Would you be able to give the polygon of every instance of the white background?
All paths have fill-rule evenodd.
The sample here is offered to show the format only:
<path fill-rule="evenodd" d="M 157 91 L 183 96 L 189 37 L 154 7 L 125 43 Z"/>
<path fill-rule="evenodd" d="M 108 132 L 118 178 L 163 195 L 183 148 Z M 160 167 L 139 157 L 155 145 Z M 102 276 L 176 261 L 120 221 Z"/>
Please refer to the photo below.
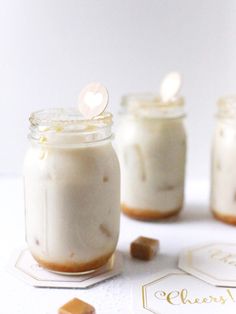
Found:
<path fill-rule="evenodd" d="M 3 258 L 0 259 L 1 307 L 5 314 L 17 313 L 22 314 L 34 313 L 47 314 L 56 313 L 58 307 L 73 297 L 79 297 L 92 304 L 98 309 L 98 313 L 126 313 L 127 307 L 131 307 L 130 288 L 134 280 L 144 278 L 150 273 L 169 267 L 175 267 L 178 253 L 186 246 L 205 241 L 214 241 L 231 242 L 235 235 L 235 228 L 213 220 L 208 209 L 209 174 L 210 158 L 210 142 L 214 124 L 215 104 L 218 96 L 236 92 L 236 1 L 231 0 L 56 0 L 0 0 L 0 175 L 20 175 L 24 153 L 27 147 L 28 117 L 31 111 L 54 106 L 74 106 L 80 89 L 90 81 L 99 80 L 108 87 L 110 94 L 110 110 L 116 114 L 119 110 L 120 95 L 130 92 L 156 91 L 164 74 L 171 70 L 178 70 L 184 75 L 183 94 L 186 98 L 187 126 L 189 137 L 188 170 L 188 179 L 185 209 L 176 221 L 158 224 L 138 222 L 122 216 L 121 225 L 121 235 L 118 248 L 122 251 L 125 263 L 124 273 L 115 279 L 85 291 L 53 289 L 35 289 L 7 273 L 4 268 L 14 247 L 19 248 L 24 242 L 23 188 L 21 179 L 0 178 L 1 208 L 4 215 L 0 221 L 0 245 Z M 129 253 L 129 243 L 140 234 L 161 239 L 161 254 L 147 266 L 138 261 L 131 260 Z M 196 185 L 190 183 L 194 180 L 199 180 Z"/>
<path fill-rule="evenodd" d="M 108 87 L 110 94 L 110 110 L 116 114 L 119 109 L 120 98 L 123 93 L 139 91 L 157 91 L 161 79 L 165 73 L 171 70 L 179 70 L 184 76 L 183 94 L 186 98 L 187 126 L 189 136 L 188 179 L 207 179 L 209 175 L 210 153 L 210 141 L 214 123 L 215 103 L 220 95 L 236 92 L 236 0 L 121 0 L 117 1 L 105 0 L 0 0 L 0 174 L 21 174 L 22 161 L 27 144 L 28 118 L 31 111 L 52 106 L 74 106 L 80 89 L 90 81 L 99 80 Z"/>

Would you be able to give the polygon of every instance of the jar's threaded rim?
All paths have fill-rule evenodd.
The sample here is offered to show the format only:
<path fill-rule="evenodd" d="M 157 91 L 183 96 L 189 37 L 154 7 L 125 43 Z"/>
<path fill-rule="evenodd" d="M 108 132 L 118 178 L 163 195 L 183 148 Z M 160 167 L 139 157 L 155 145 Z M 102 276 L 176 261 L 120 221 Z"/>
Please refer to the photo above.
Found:
<path fill-rule="evenodd" d="M 86 126 L 93 126 L 98 128 L 108 126 L 112 124 L 112 114 L 108 112 L 104 112 L 97 116 L 92 119 L 87 119 L 82 116 L 78 109 L 74 108 L 52 108 L 50 109 L 40 110 L 32 113 L 29 118 L 32 127 L 43 127 L 60 126 L 63 128 L 69 127 L 72 131 L 74 127 L 77 130 L 86 128 Z"/>
<path fill-rule="evenodd" d="M 184 116 L 184 104 L 185 102 L 183 96 L 177 96 L 173 99 L 169 101 L 164 102 L 161 98 L 159 94 L 151 93 L 135 93 L 133 94 L 128 94 L 123 96 L 121 102 L 122 109 L 129 113 L 141 116 L 156 118 L 166 118 L 179 117 Z"/>
<path fill-rule="evenodd" d="M 74 147 L 100 142 L 106 140 L 111 139 L 112 135 L 111 131 L 112 121 L 112 114 L 108 112 L 104 112 L 100 115 L 88 120 L 84 118 L 76 108 L 53 108 L 51 109 L 41 110 L 32 113 L 29 119 L 31 124 L 30 129 L 29 139 L 46 146 L 48 145 Z"/>
<path fill-rule="evenodd" d="M 217 115 L 217 117 L 222 118 L 236 118 L 236 94 L 231 94 L 233 95 L 228 95 L 220 97 L 217 103 L 218 110 Z"/>
<path fill-rule="evenodd" d="M 165 107 L 163 108 L 172 107 L 183 107 L 184 105 L 184 99 L 182 96 L 178 96 L 170 101 L 164 102 L 161 98 L 159 94 L 151 93 L 135 93 L 131 94 L 127 94 L 122 97 L 121 105 L 125 107 L 134 104 L 140 105 L 140 106 L 144 105 L 148 106 Z"/>

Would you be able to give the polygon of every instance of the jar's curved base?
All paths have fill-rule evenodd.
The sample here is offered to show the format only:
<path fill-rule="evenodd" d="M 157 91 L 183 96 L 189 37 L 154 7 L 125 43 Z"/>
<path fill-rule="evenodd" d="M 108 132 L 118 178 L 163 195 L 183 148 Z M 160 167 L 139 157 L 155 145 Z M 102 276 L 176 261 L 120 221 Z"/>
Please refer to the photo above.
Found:
<path fill-rule="evenodd" d="M 213 215 L 216 219 L 228 224 L 235 225 L 236 225 L 236 216 L 228 215 L 219 213 L 219 212 L 214 209 L 211 209 L 211 210 L 213 214 Z"/>
<path fill-rule="evenodd" d="M 166 212 L 162 212 L 158 210 L 142 209 L 132 208 L 123 203 L 122 205 L 121 203 L 122 212 L 126 215 L 130 217 L 135 219 L 140 220 L 148 221 L 165 219 L 178 215 L 182 208 L 182 206 L 177 208 L 173 210 L 169 210 Z"/>
<path fill-rule="evenodd" d="M 50 271 L 52 271 L 65 274 L 70 274 L 74 273 L 74 274 L 90 272 L 95 270 L 106 264 L 113 254 L 115 252 L 113 251 L 109 253 L 91 261 L 85 262 L 71 262 L 61 263 L 53 262 L 43 259 L 39 257 L 34 254 L 32 254 L 34 258 L 38 263 L 40 266 Z"/>

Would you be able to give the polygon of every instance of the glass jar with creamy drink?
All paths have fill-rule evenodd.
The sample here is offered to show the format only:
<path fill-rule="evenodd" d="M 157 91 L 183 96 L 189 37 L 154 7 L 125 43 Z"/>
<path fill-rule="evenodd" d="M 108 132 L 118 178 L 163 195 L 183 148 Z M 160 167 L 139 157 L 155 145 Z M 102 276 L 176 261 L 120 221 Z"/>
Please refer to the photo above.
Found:
<path fill-rule="evenodd" d="M 211 202 L 210 206 L 216 218 L 228 223 L 236 224 L 236 169 L 235 165 L 236 161 L 236 95 L 219 98 L 218 105 L 217 121 L 213 138 L 212 153 L 211 182 Z"/>
<path fill-rule="evenodd" d="M 185 164 L 186 152 L 186 135 L 183 123 L 184 113 L 184 99 L 181 97 L 176 97 L 168 101 L 163 101 L 159 95 L 147 94 L 137 94 L 123 97 L 122 103 L 123 111 L 117 135 L 118 139 L 118 153 L 121 169 L 121 199 L 123 212 L 129 216 L 137 219 L 146 220 L 153 220 L 165 218 L 175 215 L 180 211 L 183 205 L 184 195 Z"/>
<path fill-rule="evenodd" d="M 26 223 L 26 239 L 31 252 L 40 265 L 50 270 L 69 273 L 82 272 L 93 270 L 105 264 L 115 251 L 119 233 L 120 211 L 120 176 L 118 159 L 111 143 L 111 136 L 112 114 L 105 112 L 87 121 L 76 109 L 52 109 L 33 113 L 30 118 L 31 125 L 29 138 L 30 146 L 25 158 L 24 172 Z"/>

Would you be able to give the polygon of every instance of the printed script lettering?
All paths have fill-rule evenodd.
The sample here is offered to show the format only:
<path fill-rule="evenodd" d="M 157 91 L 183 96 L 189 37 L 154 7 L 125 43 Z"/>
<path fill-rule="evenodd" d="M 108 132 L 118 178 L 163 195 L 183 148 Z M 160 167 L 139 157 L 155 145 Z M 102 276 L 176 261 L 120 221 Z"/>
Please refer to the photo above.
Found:
<path fill-rule="evenodd" d="M 154 295 L 158 300 L 165 301 L 170 304 L 173 305 L 190 305 L 214 303 L 222 304 L 222 305 L 227 303 L 228 302 L 235 302 L 235 299 L 230 289 L 226 289 L 225 291 L 225 295 L 215 296 L 210 295 L 208 296 L 204 296 L 200 297 L 190 296 L 188 289 L 183 289 L 179 290 L 175 290 L 168 292 L 167 292 L 163 290 L 156 291 Z"/>
<path fill-rule="evenodd" d="M 209 251 L 210 255 L 210 258 L 214 259 L 229 265 L 234 266 L 236 267 L 236 255 L 228 252 L 223 251 L 219 249 L 215 250 L 211 250 Z"/>

